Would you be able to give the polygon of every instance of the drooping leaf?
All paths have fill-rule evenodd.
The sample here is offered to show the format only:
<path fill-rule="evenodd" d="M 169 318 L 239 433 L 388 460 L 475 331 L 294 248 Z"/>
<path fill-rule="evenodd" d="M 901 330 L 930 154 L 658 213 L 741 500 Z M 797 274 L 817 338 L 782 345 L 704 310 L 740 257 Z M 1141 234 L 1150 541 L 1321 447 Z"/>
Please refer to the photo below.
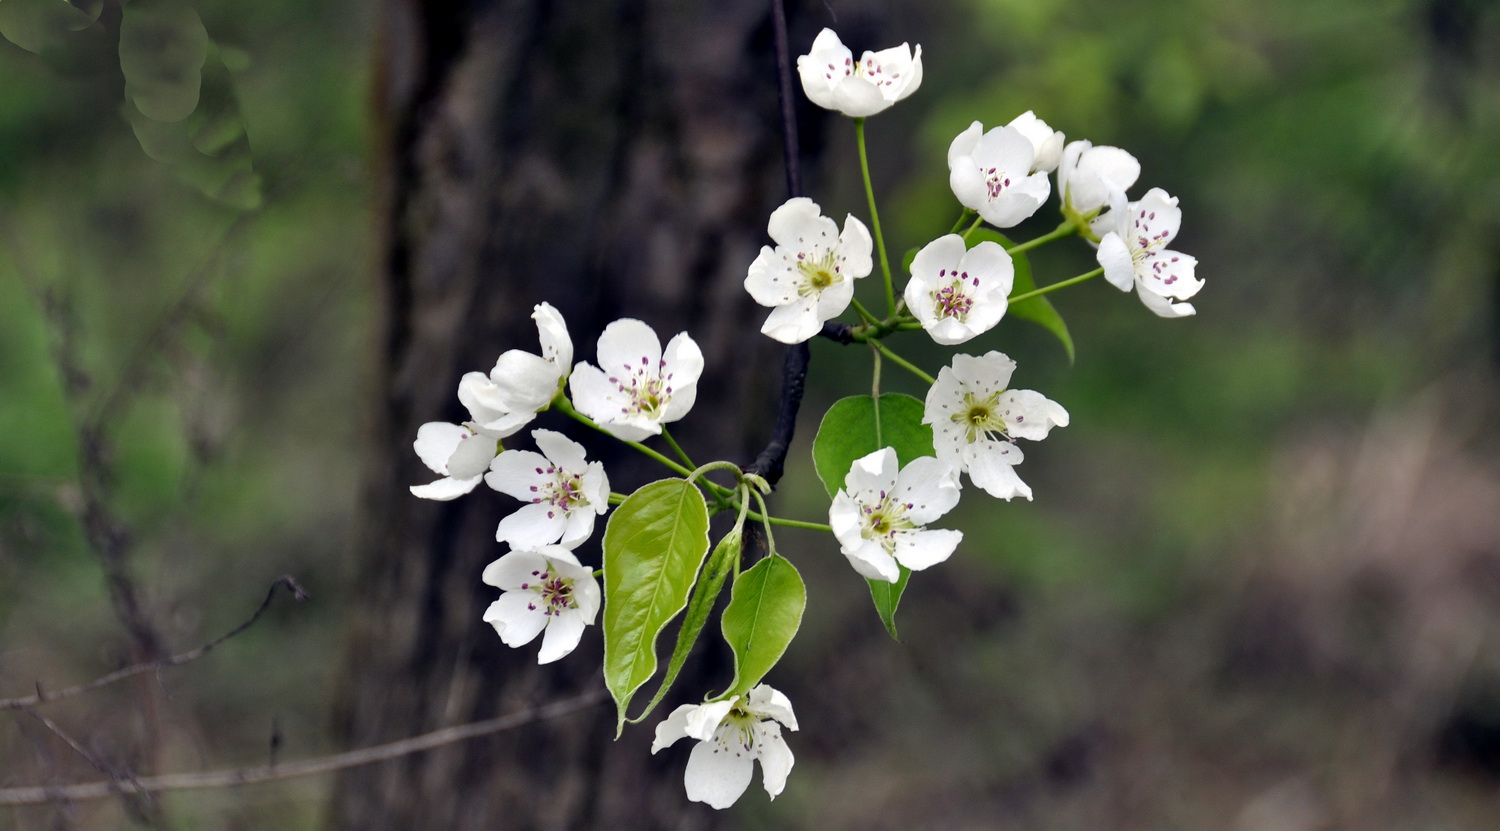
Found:
<path fill-rule="evenodd" d="M 787 559 L 773 554 L 740 575 L 733 585 L 730 601 L 721 620 L 722 634 L 735 653 L 735 679 L 722 698 L 743 694 L 760 681 L 779 660 L 798 630 L 806 604 L 805 584 L 796 569 Z"/>
<path fill-rule="evenodd" d="M 1007 308 L 1007 314 L 1039 324 L 1053 334 L 1062 344 L 1067 354 L 1070 364 L 1075 360 L 1075 348 L 1068 327 L 1047 296 L 1043 295 L 1012 304 Z M 1015 279 L 1010 296 L 1015 296 L 1033 291 L 1037 288 L 1028 258 L 1024 252 L 1011 254 L 1015 269 Z M 998 232 L 988 229 L 979 229 L 970 237 L 970 247 L 984 240 L 993 241 L 1004 247 L 1015 246 L 1014 242 Z"/>
<path fill-rule="evenodd" d="M 121 69 L 126 81 L 126 96 L 144 116 L 159 122 L 175 122 L 186 118 L 197 109 L 201 86 L 201 72 L 208 55 L 209 41 L 208 34 L 196 12 L 188 5 L 170 0 L 137 0 L 122 7 L 119 48 Z"/>
<path fill-rule="evenodd" d="M 71 4 L 65 0 L 5 0 L 0 6 L 0 35 L 19 47 L 36 55 L 63 46 L 71 33 L 82 31 L 95 23 L 102 8 L 102 3 Z"/>
<path fill-rule="evenodd" d="M 700 634 L 729 573 L 734 569 L 741 552 L 743 540 L 742 533 L 737 529 L 727 534 L 714 549 L 694 586 L 669 664 L 659 687 L 644 710 L 628 721 L 636 723 L 645 719 L 662 700 L 674 682 Z"/>
<path fill-rule="evenodd" d="M 629 496 L 611 515 L 603 539 L 605 582 L 603 635 L 605 683 L 618 705 L 617 731 L 623 727 L 626 709 L 633 696 L 657 671 L 656 641 L 663 628 L 683 609 L 708 548 L 708 513 L 702 493 L 684 479 L 668 479 L 648 484 Z"/>
<path fill-rule="evenodd" d="M 935 455 L 931 427 L 922 423 L 924 403 L 909 396 L 898 394 L 880 395 L 878 408 L 872 396 L 854 396 L 838 400 L 825 415 L 813 444 L 815 468 L 831 498 L 843 487 L 845 478 L 854 461 L 883 447 L 893 447 L 902 466 L 916 458 Z M 897 638 L 895 614 L 910 574 L 903 566 L 898 582 L 894 584 L 876 580 L 867 580 L 877 612 L 892 638 Z"/>

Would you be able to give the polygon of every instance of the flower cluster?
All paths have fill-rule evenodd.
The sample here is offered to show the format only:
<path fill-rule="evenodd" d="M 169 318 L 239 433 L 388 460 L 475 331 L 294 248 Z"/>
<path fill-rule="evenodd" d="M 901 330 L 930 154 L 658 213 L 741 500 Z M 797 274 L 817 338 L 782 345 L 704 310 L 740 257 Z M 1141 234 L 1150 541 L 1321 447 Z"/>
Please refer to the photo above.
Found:
<path fill-rule="evenodd" d="M 775 549 L 772 524 L 827 530 L 855 572 L 868 581 L 887 628 L 910 575 L 951 559 L 965 536 L 958 530 L 931 527 L 959 504 L 966 483 L 997 499 L 1034 498 L 1018 472 L 1022 441 L 1039 441 L 1071 420 L 1066 408 L 1035 390 L 1010 388 L 1017 363 L 994 348 L 954 354 L 934 377 L 893 351 L 885 339 L 919 329 L 936 344 L 953 347 L 983 338 L 1008 317 L 1059 321 L 1045 294 L 1101 276 L 1164 318 L 1192 315 L 1191 299 L 1202 287 L 1193 257 L 1169 249 L 1182 222 L 1176 199 L 1157 187 L 1129 201 L 1142 167 L 1130 152 L 1067 138 L 1030 110 L 990 130 L 977 120 L 951 140 L 947 153 L 949 184 L 962 212 L 952 230 L 908 251 L 906 285 L 898 294 L 879 221 L 864 142 L 865 121 L 919 90 L 923 50 L 904 45 L 856 57 L 826 28 L 796 64 L 808 100 L 853 119 L 869 207 L 868 222 L 848 213 L 840 225 L 808 197 L 793 197 L 770 213 L 765 244 L 746 270 L 743 286 L 755 302 L 771 310 L 759 330 L 780 343 L 800 344 L 820 334 L 873 347 L 872 394 L 845 399 L 829 411 L 814 442 L 817 469 L 830 493 L 827 525 L 772 517 L 763 500 L 771 484 L 730 461 L 696 466 L 666 430 L 694 407 L 705 356 L 685 331 L 666 343 L 642 320 L 616 319 L 599 334 L 595 363 L 573 361 L 573 343 L 559 311 L 544 302 L 534 308 L 541 352 L 505 351 L 488 374 L 470 371 L 459 382 L 458 397 L 469 419 L 422 424 L 413 447 L 439 479 L 410 489 L 422 499 L 451 500 L 475 490 L 480 481 L 522 503 L 496 526 L 496 540 L 511 549 L 483 569 L 482 581 L 502 592 L 483 614 L 506 646 L 518 647 L 540 638 L 539 664 L 573 653 L 586 629 L 603 613 L 604 675 L 622 724 L 644 719 L 662 699 L 728 583 L 719 630 L 734 653 L 734 682 L 712 700 L 678 707 L 656 726 L 653 755 L 684 738 L 696 739 L 683 775 L 688 798 L 723 810 L 748 790 L 758 760 L 767 795 L 781 794 L 795 760 L 782 732 L 799 728 L 789 700 L 761 680 L 783 655 L 801 620 L 808 592 L 796 568 Z M 530 429 L 534 450 L 504 446 L 543 411 L 553 407 L 655 459 L 682 477 L 652 482 L 628 496 L 613 493 L 602 462 L 588 460 L 584 446 L 553 429 Z M 1095 247 L 1099 270 L 1037 288 L 1025 251 L 1075 235 Z M 671 624 L 680 638 L 661 688 L 639 716 L 628 717 L 631 699 L 657 671 L 657 637 Z M 993 229 L 1013 229 L 1034 215 L 1056 192 L 1062 223 L 1051 233 L 1017 244 Z M 884 360 L 909 371 L 926 384 L 925 398 L 878 393 Z M 619 505 L 602 536 L 604 569 L 594 570 L 576 555 L 613 504 Z M 886 309 L 877 316 L 854 297 L 878 261 Z M 765 556 L 742 566 L 747 516 L 764 523 Z M 739 517 L 731 531 L 710 547 L 709 516 L 721 509 Z M 660 438 L 684 465 L 643 444 Z M 710 473 L 735 476 L 732 488 L 707 479 Z M 852 306 L 855 322 L 838 322 Z"/>

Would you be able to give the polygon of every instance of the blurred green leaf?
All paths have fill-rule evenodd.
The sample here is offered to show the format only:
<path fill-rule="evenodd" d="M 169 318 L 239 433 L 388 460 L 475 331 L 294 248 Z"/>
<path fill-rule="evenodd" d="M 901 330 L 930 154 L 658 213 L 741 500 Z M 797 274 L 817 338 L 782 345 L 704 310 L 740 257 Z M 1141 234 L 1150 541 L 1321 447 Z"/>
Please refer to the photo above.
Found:
<path fill-rule="evenodd" d="M 119 48 L 121 69 L 126 79 L 126 94 L 143 116 L 162 122 L 175 122 L 187 118 L 198 107 L 202 69 L 208 56 L 209 40 L 207 32 L 195 11 L 187 5 L 169 0 L 136 0 L 122 7 Z"/>
<path fill-rule="evenodd" d="M 81 8 L 62 0 L 4 0 L 0 5 L 0 34 L 17 46 L 38 55 L 63 44 L 70 33 L 82 31 L 96 22 L 102 6 L 98 1 Z"/>

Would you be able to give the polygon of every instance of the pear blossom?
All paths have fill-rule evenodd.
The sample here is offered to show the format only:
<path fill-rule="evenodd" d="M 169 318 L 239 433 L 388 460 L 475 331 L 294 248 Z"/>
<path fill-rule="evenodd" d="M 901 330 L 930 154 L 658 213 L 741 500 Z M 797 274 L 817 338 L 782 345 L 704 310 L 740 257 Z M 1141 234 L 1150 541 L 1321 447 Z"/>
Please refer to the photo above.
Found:
<path fill-rule="evenodd" d="M 1032 491 L 1013 470 L 1024 458 L 1014 440 L 1021 438 L 1034 441 L 1044 439 L 1054 426 L 1067 426 L 1070 417 L 1063 407 L 1032 390 L 1007 390 L 1016 362 L 997 350 L 978 357 L 962 354 L 955 355 L 951 365 L 943 368 L 926 396 L 923 421 L 933 427 L 936 457 L 967 473 L 973 483 L 994 497 L 1009 500 L 1018 495 L 1030 500 Z"/>
<path fill-rule="evenodd" d="M 1112 210 L 1094 219 L 1093 230 L 1100 238 L 1097 259 L 1110 283 L 1127 293 L 1134 286 L 1143 304 L 1159 317 L 1176 318 L 1195 314 L 1194 306 L 1183 301 L 1197 294 L 1204 282 L 1195 276 L 1196 258 L 1166 248 L 1180 229 L 1181 213 L 1177 199 L 1159 188 L 1152 188 L 1140 201 L 1126 204 L 1123 192 L 1115 191 L 1111 194 Z"/>
<path fill-rule="evenodd" d="M 853 281 L 871 273 L 873 242 L 864 223 L 848 214 L 841 234 L 833 220 L 822 215 L 818 205 L 806 197 L 795 197 L 772 212 L 767 229 L 777 247 L 764 246 L 750 267 L 744 286 L 757 303 L 774 308 L 761 328 L 762 333 L 784 343 L 800 343 L 814 336 L 826 321 L 838 316 L 848 307 L 853 296 Z"/>
<path fill-rule="evenodd" d="M 1110 190 L 1126 191 L 1137 181 L 1141 171 L 1139 162 L 1127 151 L 1111 146 L 1093 146 L 1088 140 L 1070 142 L 1063 150 L 1057 171 L 1059 191 L 1065 215 L 1089 219 L 1108 203 Z"/>
<path fill-rule="evenodd" d="M 960 494 L 957 469 L 948 463 L 929 456 L 919 457 L 898 470 L 896 451 L 888 446 L 855 461 L 845 479 L 845 487 L 837 492 L 830 509 L 830 525 L 843 553 L 857 572 L 868 579 L 896 583 L 900 575 L 898 564 L 912 570 L 921 570 L 949 558 L 962 538 L 962 532 L 951 530 L 930 530 L 923 527 L 957 506 Z"/>
<path fill-rule="evenodd" d="M 1029 110 L 1011 121 L 1007 126 L 1018 131 L 1032 143 L 1034 151 L 1032 171 L 1051 172 L 1058 168 L 1065 139 L 1063 132 L 1053 130 L 1047 123 L 1036 116 L 1033 111 Z"/>
<path fill-rule="evenodd" d="M 657 726 L 652 747 L 653 754 L 685 737 L 697 739 L 686 766 L 684 781 L 688 798 L 722 810 L 732 805 L 747 788 L 753 776 L 754 760 L 760 760 L 763 786 L 772 799 L 781 793 L 795 759 L 781 734 L 782 726 L 794 731 L 799 729 L 790 703 L 784 694 L 762 683 L 744 695 L 698 705 L 681 705 Z"/>
<path fill-rule="evenodd" d="M 960 203 L 979 214 L 985 221 L 999 228 L 1010 228 L 1031 216 L 1048 198 L 1052 188 L 1045 172 L 1033 172 L 1036 152 L 1031 140 L 1014 126 L 998 127 L 984 133 L 982 123 L 976 121 L 952 141 L 948 153 L 951 189 Z"/>
<path fill-rule="evenodd" d="M 414 448 L 421 459 L 429 468 L 444 477 L 426 485 L 411 486 L 410 491 L 417 497 L 438 501 L 448 501 L 471 492 L 480 482 L 498 450 L 498 439 L 481 431 L 472 422 L 462 425 L 440 422 L 428 422 L 419 428 Z"/>
<path fill-rule="evenodd" d="M 641 321 L 627 318 L 614 321 L 605 328 L 598 341 L 599 368 L 582 361 L 576 365 L 570 378 L 575 407 L 612 435 L 627 441 L 636 441 L 661 433 L 663 424 L 678 420 L 685 416 L 695 402 L 696 386 L 704 365 L 702 351 L 685 332 L 672 337 L 664 352 L 655 331 Z"/>
<path fill-rule="evenodd" d="M 962 343 L 994 327 L 1005 314 L 1014 280 L 1014 265 L 1010 256 L 1002 246 L 990 241 L 981 242 L 967 250 L 962 236 L 950 234 L 938 238 L 921 249 L 911 263 L 911 278 L 903 294 L 907 306 L 931 337 L 939 344 L 950 345 Z"/>
<path fill-rule="evenodd" d="M 573 552 L 560 546 L 546 545 L 532 549 L 512 551 L 486 566 L 482 576 L 483 583 L 503 589 L 500 598 L 492 603 L 482 617 L 491 624 L 507 646 L 516 647 L 527 644 L 545 631 L 538 657 L 538 664 L 551 663 L 570 653 L 578 644 L 585 628 L 594 622 L 601 606 L 601 592 L 592 570 L 580 564 Z"/>
<path fill-rule="evenodd" d="M 906 43 L 877 52 L 865 52 L 858 63 L 854 63 L 852 53 L 831 29 L 824 28 L 815 39 L 809 53 L 798 57 L 797 66 L 805 93 L 815 105 L 855 118 L 864 118 L 883 111 L 917 90 L 922 80 L 921 45 L 912 51 Z"/>
<path fill-rule="evenodd" d="M 515 549 L 530 549 L 559 542 L 564 548 L 573 549 L 592 535 L 596 517 L 608 510 L 609 482 L 601 462 L 587 462 L 583 446 L 554 431 L 538 429 L 531 433 L 541 453 L 523 450 L 506 450 L 494 458 L 484 479 L 491 488 L 529 503 L 500 521 L 495 538 Z"/>
<path fill-rule="evenodd" d="M 547 407 L 564 385 L 573 356 L 572 342 L 561 314 L 546 302 L 534 306 L 532 318 L 537 324 L 542 353 L 538 355 L 518 350 L 510 350 L 502 354 L 489 374 L 469 372 L 460 380 L 459 399 L 468 409 L 477 428 L 497 438 L 503 438 L 517 432 L 534 418 L 537 412 Z"/>

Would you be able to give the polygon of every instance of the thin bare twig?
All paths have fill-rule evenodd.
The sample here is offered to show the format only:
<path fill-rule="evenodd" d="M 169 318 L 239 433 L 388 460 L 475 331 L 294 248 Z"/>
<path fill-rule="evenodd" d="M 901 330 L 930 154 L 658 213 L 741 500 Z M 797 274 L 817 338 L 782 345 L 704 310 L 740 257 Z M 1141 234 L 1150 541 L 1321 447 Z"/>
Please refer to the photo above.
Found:
<path fill-rule="evenodd" d="M 121 771 L 96 756 L 53 721 L 32 710 L 26 709 L 21 711 L 38 721 L 52 733 L 64 742 L 93 767 L 100 772 L 110 777 L 112 781 L 129 783 L 133 788 L 132 792 L 143 794 L 146 799 L 152 798 L 149 790 L 141 787 L 138 778 L 127 771 Z"/>
<path fill-rule="evenodd" d="M 525 711 L 488 720 L 445 728 L 419 736 L 330 756 L 271 766 L 189 774 L 172 774 L 142 778 L 134 782 L 112 781 L 56 786 L 40 786 L 0 789 L 0 806 L 32 805 L 103 798 L 119 794 L 230 787 L 311 776 L 384 761 L 578 712 L 603 702 L 608 697 L 603 690 L 597 690 L 573 698 Z"/>
<path fill-rule="evenodd" d="M 307 594 L 291 575 L 284 575 L 271 584 L 264 599 L 252 616 L 229 632 L 195 649 L 159 660 L 131 665 L 115 671 L 86 683 L 54 692 L 45 692 L 38 683 L 38 694 L 19 698 L 0 699 L 0 710 L 24 709 L 68 698 L 141 674 L 188 663 L 202 657 L 219 645 L 254 625 L 270 605 L 279 587 L 285 587 L 299 603 L 308 598 Z"/>

